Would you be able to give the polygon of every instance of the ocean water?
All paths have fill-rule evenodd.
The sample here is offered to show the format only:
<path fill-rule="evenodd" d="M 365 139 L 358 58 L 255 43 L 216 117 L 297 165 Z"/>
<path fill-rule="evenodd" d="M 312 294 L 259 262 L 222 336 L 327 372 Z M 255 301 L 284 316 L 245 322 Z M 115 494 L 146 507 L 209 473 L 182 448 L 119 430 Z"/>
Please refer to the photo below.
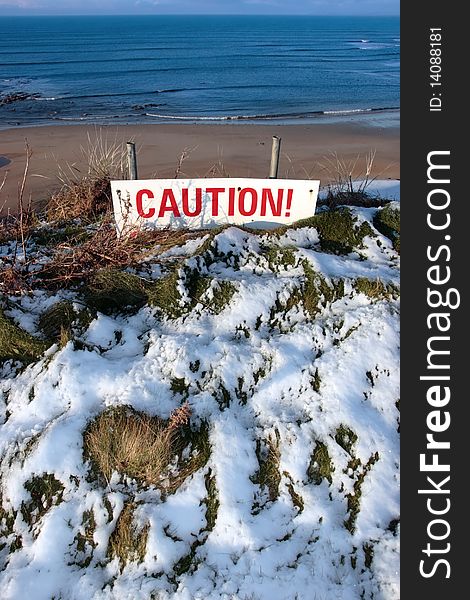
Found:
<path fill-rule="evenodd" d="M 337 118 L 358 114 L 379 114 L 399 107 L 399 67 L 400 39 L 398 18 L 350 17 L 185 16 L 115 16 L 107 17 L 0 17 L 0 127 L 64 123 L 229 122 L 304 122 L 319 118 Z M 30 94 L 29 98 L 2 105 L 1 98 L 16 93 Z"/>

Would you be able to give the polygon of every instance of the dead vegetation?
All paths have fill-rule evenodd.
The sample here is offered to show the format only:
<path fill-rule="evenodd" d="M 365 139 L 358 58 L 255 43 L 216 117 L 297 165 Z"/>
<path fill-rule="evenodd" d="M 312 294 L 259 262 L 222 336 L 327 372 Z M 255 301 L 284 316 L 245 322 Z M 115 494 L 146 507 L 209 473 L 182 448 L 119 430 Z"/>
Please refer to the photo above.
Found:
<path fill-rule="evenodd" d="M 128 407 L 110 409 L 100 414 L 85 431 L 84 438 L 85 454 L 90 457 L 97 471 L 109 482 L 114 471 L 124 473 L 130 477 L 149 485 L 159 483 L 169 464 L 174 449 L 176 428 L 189 422 L 190 411 L 189 406 L 185 404 L 173 414 L 168 423 L 160 419 L 136 411 Z"/>
<path fill-rule="evenodd" d="M 194 429 L 189 426 L 191 411 L 186 402 L 171 414 L 168 420 L 150 416 L 129 406 L 113 407 L 104 411 L 89 424 L 84 433 L 84 456 L 90 460 L 93 475 L 108 485 L 114 472 L 134 479 L 139 485 L 159 487 L 163 493 L 172 493 L 178 489 L 185 479 L 205 465 L 210 457 L 210 448 L 208 430 L 204 424 L 198 429 Z"/>
<path fill-rule="evenodd" d="M 81 152 L 85 168 L 81 170 L 76 164 L 70 164 L 59 170 L 58 178 L 61 186 L 58 192 L 52 195 L 47 204 L 46 211 L 47 220 L 51 222 L 69 221 L 75 218 L 79 218 L 84 222 L 95 222 L 100 216 L 110 212 L 112 207 L 112 201 L 110 183 L 112 179 L 123 179 L 127 177 L 126 166 L 126 146 L 115 138 L 110 140 L 101 129 L 96 131 L 94 137 L 88 134 L 86 147 L 81 147 Z"/>
<path fill-rule="evenodd" d="M 358 155 L 349 161 L 341 157 L 335 151 L 325 156 L 319 166 L 331 183 L 327 184 L 327 197 L 318 203 L 333 208 L 341 206 L 383 207 L 390 202 L 370 193 L 370 186 L 382 173 L 372 176 L 373 168 L 376 154 L 376 150 L 370 150 L 364 157 Z"/>

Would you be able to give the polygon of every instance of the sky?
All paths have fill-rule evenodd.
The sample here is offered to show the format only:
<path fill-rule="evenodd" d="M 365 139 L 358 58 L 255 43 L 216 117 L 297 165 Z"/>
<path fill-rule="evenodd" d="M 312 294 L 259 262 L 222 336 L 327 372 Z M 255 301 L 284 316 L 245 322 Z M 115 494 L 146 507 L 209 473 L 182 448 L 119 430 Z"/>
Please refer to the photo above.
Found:
<path fill-rule="evenodd" d="M 117 14 L 280 14 L 344 15 L 399 15 L 399 0 L 297 0 L 290 2 L 283 0 L 0 0 L 0 15 L 69 15 L 102 14 L 110 15 Z"/>

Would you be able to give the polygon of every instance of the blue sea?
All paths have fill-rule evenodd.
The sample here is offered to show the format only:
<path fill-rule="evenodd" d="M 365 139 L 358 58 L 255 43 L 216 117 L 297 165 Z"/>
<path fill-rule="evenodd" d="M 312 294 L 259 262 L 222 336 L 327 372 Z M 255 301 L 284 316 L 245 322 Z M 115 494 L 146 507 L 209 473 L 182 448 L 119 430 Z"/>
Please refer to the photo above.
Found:
<path fill-rule="evenodd" d="M 339 118 L 353 115 L 390 113 L 399 109 L 399 72 L 400 34 L 398 17 L 366 17 L 182 16 L 96 16 L 88 17 L 0 17 L 0 127 L 69 123 L 110 124 L 160 122 L 206 122 L 301 123 L 320 118 Z M 1 105 L 1 97 L 20 93 L 30 96 L 25 99 Z"/>

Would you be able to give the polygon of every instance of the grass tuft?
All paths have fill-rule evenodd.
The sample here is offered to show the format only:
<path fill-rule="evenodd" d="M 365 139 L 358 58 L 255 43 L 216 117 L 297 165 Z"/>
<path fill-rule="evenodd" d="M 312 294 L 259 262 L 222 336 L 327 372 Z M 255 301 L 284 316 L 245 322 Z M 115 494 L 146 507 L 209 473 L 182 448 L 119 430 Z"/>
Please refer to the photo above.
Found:
<path fill-rule="evenodd" d="M 28 333 L 14 324 L 11 320 L 6 317 L 0 308 L 0 363 L 9 360 L 20 361 L 25 364 L 37 361 L 46 348 L 46 344 L 32 336 Z"/>
<path fill-rule="evenodd" d="M 54 340 L 60 342 L 71 337 L 71 333 L 73 325 L 78 325 L 81 329 L 86 329 L 90 323 L 93 317 L 90 311 L 86 309 L 77 311 L 74 307 L 73 303 L 69 301 L 60 301 L 52 306 L 40 315 L 38 324 L 40 329 L 48 339 Z"/>
<path fill-rule="evenodd" d="M 189 405 L 185 403 L 173 412 L 167 421 L 147 415 L 127 406 L 108 408 L 89 424 L 84 433 L 84 456 L 90 459 L 92 474 L 108 483 L 114 471 L 126 475 L 144 486 L 153 485 L 159 487 L 164 493 L 173 494 L 187 478 L 206 464 L 210 456 L 209 432 L 204 422 L 199 429 L 193 430 L 189 427 L 190 411 Z M 176 458 L 176 463 L 171 462 Z"/>
<path fill-rule="evenodd" d="M 147 301 L 147 297 L 144 282 L 141 278 L 132 274 L 112 268 L 106 268 L 98 271 L 89 281 L 86 287 L 85 294 L 85 300 L 89 306 L 106 314 L 110 314 L 116 311 L 128 309 L 129 307 L 138 308 L 142 307 Z"/>
<path fill-rule="evenodd" d="M 158 484 L 167 468 L 173 453 L 174 435 L 174 429 L 162 420 L 139 412 L 129 407 L 112 407 L 99 415 L 87 428 L 84 433 L 84 444 L 85 456 L 90 458 L 95 471 L 108 482 L 114 471 L 125 474 L 134 479 L 144 484 Z"/>
<path fill-rule="evenodd" d="M 87 222 L 92 222 L 97 220 L 99 216 L 110 211 L 112 206 L 112 200 L 110 182 L 109 176 L 97 177 L 86 177 L 80 180 L 68 182 L 64 183 L 59 191 L 51 196 L 47 205 L 46 212 L 48 221 L 65 221 L 76 218 L 79 218 Z"/>

